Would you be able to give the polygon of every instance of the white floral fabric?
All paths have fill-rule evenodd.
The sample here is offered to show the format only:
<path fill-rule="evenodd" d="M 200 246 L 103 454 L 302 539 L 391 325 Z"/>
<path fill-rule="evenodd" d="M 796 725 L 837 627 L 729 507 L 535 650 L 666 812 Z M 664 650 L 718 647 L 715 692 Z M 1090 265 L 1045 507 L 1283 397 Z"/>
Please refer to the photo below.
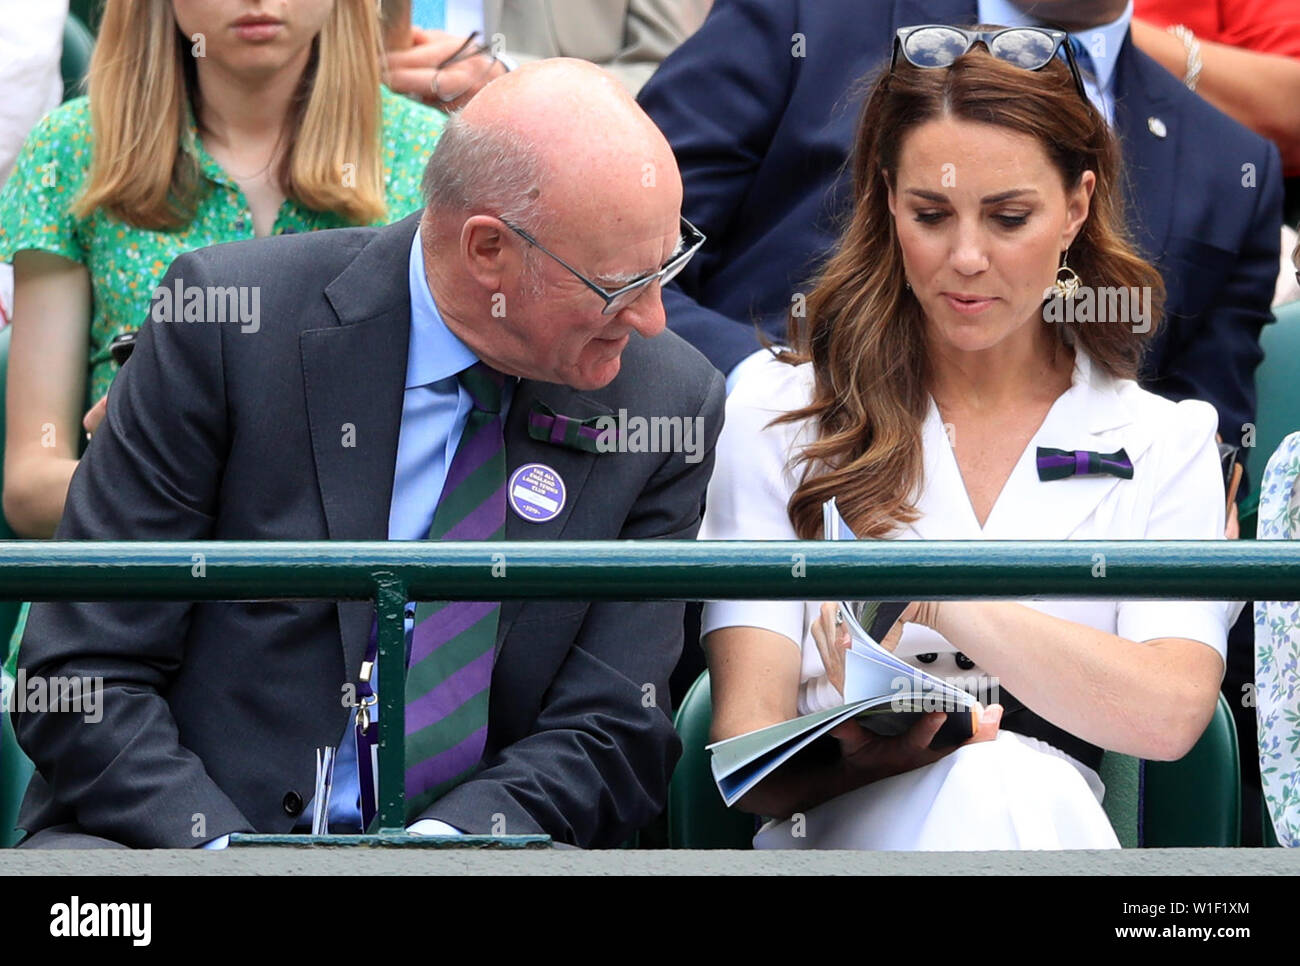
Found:
<path fill-rule="evenodd" d="M 1258 601 L 1255 605 L 1255 668 L 1257 724 L 1263 794 L 1279 843 L 1287 847 L 1300 847 L 1300 602 Z M 1300 431 L 1287 436 L 1268 462 L 1261 486 L 1257 538 L 1262 539 L 1300 539 Z"/>

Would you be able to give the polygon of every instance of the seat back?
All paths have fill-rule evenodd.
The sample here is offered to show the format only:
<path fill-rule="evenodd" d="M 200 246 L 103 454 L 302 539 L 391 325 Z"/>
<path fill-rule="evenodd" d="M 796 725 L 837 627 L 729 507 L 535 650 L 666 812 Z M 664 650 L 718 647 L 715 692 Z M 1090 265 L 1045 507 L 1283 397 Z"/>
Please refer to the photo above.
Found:
<path fill-rule="evenodd" d="M 9 714 L 0 709 L 0 848 L 12 848 L 23 836 L 15 827 L 19 808 L 35 767 L 17 744 Z M 0 671 L 0 689 L 7 694 L 14 681 L 5 673 Z"/>
<path fill-rule="evenodd" d="M 669 848 L 700 849 L 751 849 L 755 828 L 753 815 L 727 808 L 715 785 L 710 768 L 710 753 L 706 750 L 711 722 L 711 690 L 709 673 L 705 670 L 688 690 L 675 715 L 675 724 L 683 745 L 683 753 L 670 782 L 668 813 Z"/>
<path fill-rule="evenodd" d="M 1300 429 L 1300 383 L 1295 374 L 1296 360 L 1300 359 L 1300 300 L 1275 308 L 1275 323 L 1263 327 L 1260 342 L 1265 356 L 1255 374 L 1257 400 L 1254 445 L 1243 450 L 1242 455 L 1250 472 L 1251 491 L 1240 504 L 1243 535 L 1252 536 L 1255 531 L 1254 519 L 1258 509 L 1260 487 L 1267 461 L 1288 434 Z"/>
<path fill-rule="evenodd" d="M 1240 845 L 1241 819 L 1241 773 L 1236 727 L 1226 698 L 1220 694 L 1214 716 L 1193 749 L 1180 760 L 1168 762 L 1145 761 L 1143 780 L 1143 846 L 1148 847 L 1235 847 Z"/>
<path fill-rule="evenodd" d="M 78 97 L 86 93 L 83 84 L 88 72 L 95 39 L 85 22 L 73 12 L 69 14 L 64 29 L 62 54 L 60 67 L 64 86 L 64 101 Z"/>
<path fill-rule="evenodd" d="M 1123 847 L 1137 846 L 1139 806 L 1143 812 L 1143 844 L 1147 846 L 1236 846 L 1240 840 L 1240 774 L 1235 729 L 1226 701 L 1221 696 L 1210 726 L 1189 755 L 1177 762 L 1144 762 L 1145 774 L 1140 781 L 1138 759 L 1107 752 L 1100 771 L 1104 782 L 1109 781 L 1104 806 Z M 751 847 L 754 826 L 752 816 L 725 807 L 712 778 L 706 746 L 711 719 L 711 690 L 707 670 L 689 689 L 678 710 L 675 721 L 684 750 L 670 783 L 668 819 L 669 845 L 673 848 L 708 849 L 742 849 Z"/>

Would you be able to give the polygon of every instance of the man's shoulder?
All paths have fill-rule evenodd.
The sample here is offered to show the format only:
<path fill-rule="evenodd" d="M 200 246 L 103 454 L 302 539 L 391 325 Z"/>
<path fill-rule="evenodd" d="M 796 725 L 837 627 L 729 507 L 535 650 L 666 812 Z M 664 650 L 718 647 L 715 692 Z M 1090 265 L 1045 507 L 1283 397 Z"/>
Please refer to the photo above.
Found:
<path fill-rule="evenodd" d="M 647 339 L 634 333 L 623 353 L 619 375 L 606 387 L 592 394 L 613 405 L 626 405 L 630 399 L 644 407 L 662 408 L 668 404 L 701 406 L 715 380 L 721 387 L 722 375 L 699 350 L 671 331 L 666 330 L 653 338 Z"/>
<path fill-rule="evenodd" d="M 230 277 L 233 273 L 265 276 L 266 284 L 299 284 L 303 278 L 333 277 L 382 232 L 394 229 L 395 225 L 381 227 L 348 227 L 298 233 L 292 233 L 228 242 L 195 250 L 185 256 L 222 277 Z"/>

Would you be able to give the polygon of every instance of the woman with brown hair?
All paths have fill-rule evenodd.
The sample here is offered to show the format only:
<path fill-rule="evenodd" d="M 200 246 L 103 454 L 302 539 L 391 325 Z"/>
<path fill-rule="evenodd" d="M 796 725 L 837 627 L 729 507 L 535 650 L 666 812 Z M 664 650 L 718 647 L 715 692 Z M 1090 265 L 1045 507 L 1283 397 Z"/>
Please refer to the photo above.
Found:
<path fill-rule="evenodd" d="M 150 318 L 155 287 L 176 255 L 212 244 L 261 236 L 394 221 L 419 208 L 421 174 L 444 123 L 443 115 L 381 88 L 381 36 L 374 0 L 284 0 L 274 5 L 225 0 L 107 0 L 91 64 L 88 96 L 71 100 L 47 115 L 31 134 L 0 197 L 0 258 L 15 262 L 15 310 L 9 360 L 3 505 L 8 522 L 21 537 L 50 537 L 59 521 L 82 441 L 103 419 L 107 390 L 116 370 L 109 345 Z M 269 320 L 241 322 L 250 339 Z M 253 308 L 251 295 L 237 307 Z"/>
<path fill-rule="evenodd" d="M 1215 439 L 1216 413 L 1202 401 L 1169 402 L 1139 388 L 1134 379 L 1144 341 L 1158 322 L 1162 283 L 1126 241 L 1120 208 L 1118 147 L 1102 116 L 1088 103 L 1064 33 L 1034 28 L 967 31 L 937 25 L 899 30 L 891 69 L 874 84 L 861 117 L 854 166 L 855 210 L 802 313 L 791 313 L 791 347 L 746 375 L 730 396 L 700 539 L 808 539 L 821 537 L 822 504 L 833 496 L 847 524 L 863 539 L 1210 539 L 1223 537 L 1225 500 Z M 773 818 L 754 841 L 770 848 L 953 849 L 1115 847 L 1096 771 L 1104 748 L 1151 759 L 1177 759 L 1195 743 L 1215 709 L 1230 609 L 1224 603 L 1092 601 L 912 603 L 887 641 L 901 658 L 940 676 L 976 682 L 993 697 L 974 740 L 947 755 L 927 749 L 944 716 L 932 713 L 900 738 L 877 738 L 850 721 L 836 729 L 837 757 L 794 759 L 741 799 L 742 808 Z M 706 606 L 703 627 L 713 683 L 715 740 L 842 703 L 845 633 L 831 604 L 720 602 Z M 1104 581 L 1105 565 L 1081 554 L 1080 565 Z"/>

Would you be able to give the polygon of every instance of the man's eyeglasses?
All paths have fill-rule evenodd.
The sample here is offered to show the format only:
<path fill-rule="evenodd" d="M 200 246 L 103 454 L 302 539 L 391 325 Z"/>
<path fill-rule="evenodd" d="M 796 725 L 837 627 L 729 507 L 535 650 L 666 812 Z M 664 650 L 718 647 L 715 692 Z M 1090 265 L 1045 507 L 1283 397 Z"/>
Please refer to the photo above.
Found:
<path fill-rule="evenodd" d="M 656 281 L 665 287 L 681 271 L 706 240 L 706 236 L 682 217 L 680 221 L 681 239 L 678 250 L 661 269 L 636 279 L 612 291 L 596 284 L 564 260 L 541 244 L 533 235 L 502 218 L 504 224 L 528 243 L 537 248 L 560 264 L 590 289 L 603 299 L 605 304 L 601 314 L 608 315 L 615 314 L 628 306 Z"/>
<path fill-rule="evenodd" d="M 1050 64 L 1062 48 L 1079 94 L 1087 102 L 1083 80 L 1066 32 L 1052 29 L 1035 27 L 1015 27 L 989 31 L 973 31 L 946 25 L 924 25 L 899 28 L 896 33 L 890 65 L 890 74 L 894 71 L 899 53 L 912 65 L 919 68 L 947 68 L 978 43 L 983 43 L 990 56 L 1026 70 L 1037 71 Z"/>

